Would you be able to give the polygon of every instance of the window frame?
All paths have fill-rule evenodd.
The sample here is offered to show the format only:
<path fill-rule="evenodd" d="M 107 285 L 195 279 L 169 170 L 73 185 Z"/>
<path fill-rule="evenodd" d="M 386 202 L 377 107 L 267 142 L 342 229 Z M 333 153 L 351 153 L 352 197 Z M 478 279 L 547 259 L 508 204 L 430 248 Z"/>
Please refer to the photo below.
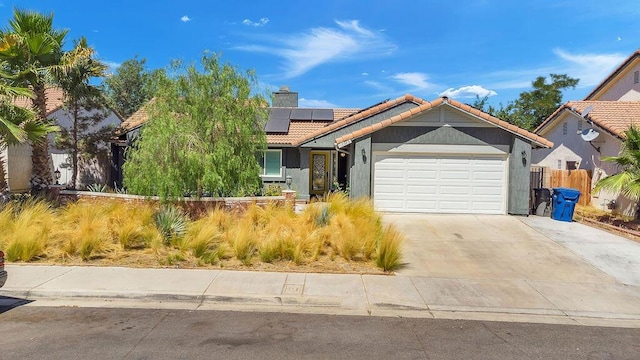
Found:
<path fill-rule="evenodd" d="M 261 178 L 281 178 L 283 169 L 282 168 L 282 149 L 267 149 L 262 152 L 262 162 L 261 166 L 262 170 L 261 175 L 260 173 Z M 279 161 L 279 170 L 277 175 L 275 174 L 271 174 L 267 175 L 266 172 L 267 157 L 266 153 L 278 153 Z"/>

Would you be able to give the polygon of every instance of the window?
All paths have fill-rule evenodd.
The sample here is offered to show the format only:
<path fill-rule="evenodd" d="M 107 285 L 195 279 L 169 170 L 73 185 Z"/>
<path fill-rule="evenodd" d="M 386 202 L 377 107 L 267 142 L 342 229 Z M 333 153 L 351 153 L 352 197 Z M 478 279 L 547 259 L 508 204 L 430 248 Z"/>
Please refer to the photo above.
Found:
<path fill-rule="evenodd" d="M 582 120 L 578 120 L 578 125 L 577 123 L 578 129 L 578 131 L 582 131 L 583 129 L 583 122 Z"/>
<path fill-rule="evenodd" d="M 561 170 L 562 168 L 562 161 L 563 160 L 559 159 L 557 161 L 557 169 Z"/>
<path fill-rule="evenodd" d="M 568 126 L 567 122 L 564 122 L 563 125 L 563 135 L 567 135 L 568 131 Z"/>
<path fill-rule="evenodd" d="M 282 150 L 266 150 L 262 158 L 262 176 L 270 176 L 277 177 L 281 176 L 282 152 Z"/>
<path fill-rule="evenodd" d="M 638 84 L 640 81 L 640 71 L 635 71 L 634 74 L 634 84 Z"/>
<path fill-rule="evenodd" d="M 577 168 L 577 162 L 575 161 L 567 161 L 566 164 L 566 170 L 576 170 Z"/>

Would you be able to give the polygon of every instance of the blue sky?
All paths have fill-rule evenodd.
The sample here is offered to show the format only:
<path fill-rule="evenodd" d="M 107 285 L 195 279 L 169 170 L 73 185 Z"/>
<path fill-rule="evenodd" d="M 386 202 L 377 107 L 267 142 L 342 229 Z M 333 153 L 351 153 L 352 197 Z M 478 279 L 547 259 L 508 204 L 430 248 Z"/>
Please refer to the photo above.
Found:
<path fill-rule="evenodd" d="M 505 0 L 417 1 L 409 2 L 376 0 L 270 1 L 127 1 L 115 0 L 107 2 L 71 0 L 58 1 L 46 0 L 12 1 L 2 0 L 0 4 L 0 23 L 5 27 L 14 7 L 54 13 L 54 26 L 70 29 L 68 47 L 74 38 L 86 36 L 102 60 L 114 67 L 135 55 L 147 59 L 148 68 L 166 67 L 173 58 L 189 62 L 197 61 L 205 50 L 222 54 L 223 59 L 243 69 L 255 69 L 262 87 L 275 90 L 283 84 L 300 93 L 300 106 L 321 107 L 363 107 L 408 93 L 430 100 L 445 94 L 464 102 L 472 102 L 476 95 L 490 95 L 491 104 L 507 103 L 528 89 L 532 80 L 550 73 L 565 73 L 581 80 L 578 89 L 565 93 L 565 100 L 582 98 L 640 45 L 640 0 Z"/>

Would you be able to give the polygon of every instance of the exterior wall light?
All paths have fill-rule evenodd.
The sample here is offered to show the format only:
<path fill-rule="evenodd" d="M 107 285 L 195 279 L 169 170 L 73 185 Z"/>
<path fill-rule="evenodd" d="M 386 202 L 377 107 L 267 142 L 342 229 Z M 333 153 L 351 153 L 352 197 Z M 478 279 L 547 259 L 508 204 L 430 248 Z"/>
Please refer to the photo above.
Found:
<path fill-rule="evenodd" d="M 288 190 L 291 190 L 292 178 L 290 175 L 287 175 L 285 179 L 285 180 L 287 187 Z"/>
<path fill-rule="evenodd" d="M 61 173 L 57 167 L 55 171 L 54 170 L 54 175 L 56 182 L 56 183 L 54 184 L 59 185 L 59 181 L 61 177 Z"/>

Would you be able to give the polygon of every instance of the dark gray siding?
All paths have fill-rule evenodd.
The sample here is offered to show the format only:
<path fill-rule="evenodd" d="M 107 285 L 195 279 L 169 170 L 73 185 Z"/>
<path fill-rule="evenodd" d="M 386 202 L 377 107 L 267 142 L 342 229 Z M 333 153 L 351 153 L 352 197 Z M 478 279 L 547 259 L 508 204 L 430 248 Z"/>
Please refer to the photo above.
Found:
<path fill-rule="evenodd" d="M 514 136 L 513 143 L 510 154 L 509 169 L 509 188 L 508 213 L 515 215 L 528 215 L 529 211 L 530 162 L 531 158 L 531 144 L 521 138 Z"/>
<path fill-rule="evenodd" d="M 276 184 L 286 190 L 286 176 L 292 176 L 292 183 L 291 188 L 296 191 L 300 197 L 308 197 L 309 180 L 308 163 L 309 149 L 289 148 L 282 148 L 282 165 L 283 169 L 282 176 L 278 178 L 268 178 L 262 179 L 265 187 L 271 184 Z"/>
<path fill-rule="evenodd" d="M 498 128 L 472 127 L 429 127 L 407 126 L 392 126 L 380 130 L 372 134 L 372 143 L 398 143 L 421 144 L 474 145 L 511 145 L 512 141 L 513 135 Z"/>
<path fill-rule="evenodd" d="M 365 137 L 360 139 L 351 146 L 352 150 L 352 161 L 350 171 L 350 197 L 355 198 L 366 196 L 367 197 L 371 195 L 371 180 L 372 158 L 371 150 L 372 148 L 372 142 L 370 137 Z"/>

